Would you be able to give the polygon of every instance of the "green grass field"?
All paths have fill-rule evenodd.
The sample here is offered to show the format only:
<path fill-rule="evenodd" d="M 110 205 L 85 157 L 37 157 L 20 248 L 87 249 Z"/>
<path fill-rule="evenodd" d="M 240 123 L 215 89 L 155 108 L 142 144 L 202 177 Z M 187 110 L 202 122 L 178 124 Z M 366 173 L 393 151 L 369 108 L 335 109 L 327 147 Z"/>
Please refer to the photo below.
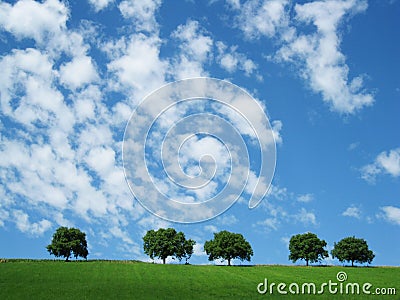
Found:
<path fill-rule="evenodd" d="M 400 268 L 382 267 L 369 268 L 331 267 L 262 266 L 238 266 L 232 267 L 220 266 L 180 265 L 163 265 L 135 262 L 111 261 L 98 261 L 76 262 L 21 260 L 9 260 L 0 264 L 0 299 L 251 299 L 255 298 L 264 299 L 274 298 L 299 299 L 400 299 Z M 301 283 L 314 283 L 320 289 L 321 284 L 330 280 L 337 283 L 336 275 L 340 270 L 347 273 L 347 279 L 344 283 L 357 283 L 361 286 L 367 282 L 373 284 L 370 289 L 371 295 L 341 295 L 339 289 L 336 295 L 330 294 L 327 286 L 321 295 L 294 295 L 289 293 L 285 295 L 278 294 L 276 287 L 271 295 L 269 291 L 261 296 L 257 291 L 257 285 L 268 277 L 268 283 L 297 283 L 301 289 Z M 382 296 L 372 295 L 376 287 L 383 288 L 396 287 L 396 295 L 388 295 Z"/>

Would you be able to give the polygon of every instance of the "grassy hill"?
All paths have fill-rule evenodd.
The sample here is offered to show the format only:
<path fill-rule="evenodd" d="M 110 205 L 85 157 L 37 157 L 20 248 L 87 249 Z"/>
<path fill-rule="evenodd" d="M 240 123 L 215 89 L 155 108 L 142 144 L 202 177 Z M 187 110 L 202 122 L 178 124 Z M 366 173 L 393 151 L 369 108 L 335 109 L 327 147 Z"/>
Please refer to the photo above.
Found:
<path fill-rule="evenodd" d="M 21 260 L 9 260 L 0 264 L 0 299 L 251 299 L 255 298 L 264 299 L 274 298 L 297 299 L 400 299 L 400 268 L 388 267 L 363 268 L 333 267 L 260 266 L 244 266 L 240 267 L 187 265 L 162 265 L 128 261 L 98 261 L 76 262 Z M 319 295 L 302 294 L 296 295 L 291 294 L 288 288 L 290 283 L 296 283 L 291 287 L 295 289 L 297 284 L 300 290 L 303 283 L 314 283 L 318 293 L 323 283 L 338 283 L 337 272 L 346 272 L 347 280 L 343 282 L 343 293 L 340 295 L 340 284 L 335 295 L 329 293 L 328 285 L 324 287 L 324 293 Z M 362 294 L 358 295 L 345 294 L 345 283 L 358 283 L 360 287 L 367 282 L 371 283 L 370 291 L 371 295 Z M 257 292 L 257 287 L 260 282 L 264 282 L 267 277 L 269 286 L 272 282 L 276 284 L 271 294 L 269 289 L 263 296 Z M 396 288 L 396 295 L 388 295 L 382 296 L 372 295 L 377 287 L 382 288 Z M 275 287 L 281 282 L 286 283 L 287 295 L 281 295 Z"/>

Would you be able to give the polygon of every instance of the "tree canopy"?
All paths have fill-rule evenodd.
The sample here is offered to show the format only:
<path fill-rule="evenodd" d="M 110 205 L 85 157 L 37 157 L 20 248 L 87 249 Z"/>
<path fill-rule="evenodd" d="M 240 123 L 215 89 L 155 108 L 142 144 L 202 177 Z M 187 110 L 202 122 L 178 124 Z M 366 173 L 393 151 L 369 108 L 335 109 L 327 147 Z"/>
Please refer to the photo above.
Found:
<path fill-rule="evenodd" d="M 324 240 L 320 240 L 317 235 L 309 232 L 302 234 L 298 234 L 291 237 L 289 244 L 289 250 L 290 252 L 289 259 L 295 262 L 300 259 L 305 260 L 308 267 L 309 262 L 316 262 L 321 260 L 328 256 L 328 252 L 324 248 L 328 244 Z"/>
<path fill-rule="evenodd" d="M 182 232 L 178 232 L 176 237 L 177 245 L 176 257 L 180 260 L 185 257 L 185 263 L 187 264 L 189 259 L 190 259 L 194 251 L 194 248 L 193 248 L 196 243 L 194 240 L 190 239 L 187 240 Z"/>
<path fill-rule="evenodd" d="M 53 235 L 51 244 L 46 247 L 50 255 L 54 255 L 57 257 L 65 257 L 67 262 L 73 253 L 74 258 L 82 257 L 86 259 L 88 254 L 86 235 L 85 233 L 76 228 L 59 227 Z"/>
<path fill-rule="evenodd" d="M 242 234 L 227 232 L 229 231 L 224 230 L 214 234 L 214 239 L 205 242 L 204 249 L 207 255 L 209 255 L 208 259 L 211 261 L 220 258 L 228 261 L 228 265 L 231 265 L 231 259 L 237 259 L 250 261 L 253 251 L 250 243 L 246 241 Z"/>
<path fill-rule="evenodd" d="M 180 260 L 185 257 L 186 263 L 193 253 L 193 247 L 196 243 L 193 239 L 186 240 L 185 236 L 183 232 L 176 232 L 176 230 L 172 228 L 161 228 L 158 230 L 149 230 L 143 238 L 143 245 L 145 254 L 149 255 L 150 259 L 158 258 L 162 259 L 164 265 L 167 257 L 170 256 L 178 258 Z"/>
<path fill-rule="evenodd" d="M 331 253 L 333 258 L 337 258 L 341 262 L 347 261 L 351 263 L 354 267 L 354 262 L 363 263 L 371 263 L 375 256 L 375 254 L 370 250 L 366 241 L 360 238 L 356 238 L 354 237 L 348 237 L 344 238 L 337 243 L 334 243 L 334 247 Z"/>

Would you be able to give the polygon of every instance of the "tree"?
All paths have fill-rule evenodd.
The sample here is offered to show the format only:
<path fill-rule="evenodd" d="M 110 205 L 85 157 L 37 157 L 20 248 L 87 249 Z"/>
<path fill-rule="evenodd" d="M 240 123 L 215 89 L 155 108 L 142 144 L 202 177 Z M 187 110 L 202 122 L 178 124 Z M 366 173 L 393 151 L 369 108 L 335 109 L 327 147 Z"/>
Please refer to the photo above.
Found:
<path fill-rule="evenodd" d="M 320 240 L 317 235 L 309 232 L 304 234 L 298 234 L 291 237 L 289 244 L 289 250 L 290 252 L 289 259 L 295 262 L 300 259 L 306 260 L 306 265 L 308 266 L 310 262 L 316 262 L 321 260 L 328 256 L 328 252 L 324 248 L 328 244 L 324 240 Z"/>
<path fill-rule="evenodd" d="M 191 257 L 194 252 L 194 245 L 197 243 L 194 240 L 190 239 L 185 241 L 184 248 L 185 253 L 184 257 L 186 261 L 185 260 L 185 264 L 188 264 L 188 261 Z"/>
<path fill-rule="evenodd" d="M 211 261 L 220 258 L 228 261 L 228 264 L 230 267 L 232 259 L 237 259 L 250 261 L 253 251 L 250 244 L 245 239 L 241 234 L 236 233 L 232 233 L 224 230 L 214 234 L 214 239 L 205 242 L 204 249 L 209 258 L 207 258 Z"/>
<path fill-rule="evenodd" d="M 143 245 L 145 254 L 149 255 L 151 259 L 158 257 L 165 263 L 168 256 L 176 256 L 180 261 L 183 257 L 187 261 L 193 253 L 193 247 L 196 242 L 190 239 L 187 241 L 183 232 L 176 232 L 176 230 L 172 228 L 165 229 L 161 228 L 158 230 L 149 230 L 143 238 L 144 245 Z"/>
<path fill-rule="evenodd" d="M 86 237 L 85 233 L 76 228 L 59 227 L 53 235 L 51 244 L 46 247 L 50 255 L 54 255 L 57 257 L 64 257 L 67 259 L 64 261 L 68 261 L 72 254 L 77 260 L 78 256 L 86 259 L 88 254 Z"/>
<path fill-rule="evenodd" d="M 351 262 L 352 266 L 354 266 L 354 262 L 363 263 L 368 262 L 366 263 L 371 263 L 375 256 L 375 254 L 370 250 L 366 241 L 360 238 L 356 238 L 354 237 L 348 237 L 344 238 L 337 243 L 334 243 L 334 247 L 331 253 L 333 258 L 337 258 L 341 262 L 347 261 Z"/>
<path fill-rule="evenodd" d="M 195 241 L 191 239 L 187 240 L 182 232 L 178 232 L 176 239 L 177 243 L 177 248 L 176 257 L 181 261 L 182 258 L 185 258 L 185 264 L 188 264 L 188 261 L 191 257 L 194 251 L 193 247 L 196 243 Z"/>

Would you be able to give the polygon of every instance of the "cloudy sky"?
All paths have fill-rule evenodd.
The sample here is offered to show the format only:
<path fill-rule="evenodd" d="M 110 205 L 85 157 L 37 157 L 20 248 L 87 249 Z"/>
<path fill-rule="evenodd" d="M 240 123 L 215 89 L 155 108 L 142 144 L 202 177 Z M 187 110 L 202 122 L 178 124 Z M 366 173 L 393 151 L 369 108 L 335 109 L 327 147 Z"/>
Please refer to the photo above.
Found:
<path fill-rule="evenodd" d="M 50 258 L 45 248 L 57 226 L 75 226 L 86 232 L 91 258 L 148 260 L 142 250 L 142 237 L 147 230 L 173 226 L 198 242 L 191 263 L 208 263 L 201 246 L 216 232 L 223 229 L 242 233 L 252 245 L 254 252 L 252 263 L 288 263 L 288 241 L 293 234 L 311 231 L 327 241 L 329 251 L 342 237 L 353 236 L 365 238 L 376 255 L 373 265 L 400 265 L 400 137 L 399 130 L 400 100 L 400 1 L 332 0 L 318 1 L 254 0 L 165 1 L 157 0 L 98 0 L 42 1 L 0 1 L 0 257 Z M 229 210 L 214 219 L 194 224 L 177 224 L 160 219 L 144 209 L 133 196 L 125 179 L 122 162 L 122 150 L 124 130 L 132 112 L 146 95 L 169 82 L 199 76 L 225 79 L 246 90 L 260 103 L 269 119 L 276 144 L 276 168 L 269 195 L 254 209 L 249 209 L 245 193 Z M 200 137 L 182 149 L 190 154 L 201 148 L 217 153 L 220 146 L 215 139 Z M 230 162 L 220 155 L 217 163 Z M 208 192 L 219 192 L 217 183 Z M 178 107 L 174 113 L 175 118 L 184 108 Z M 336 260 L 329 259 L 324 263 L 339 264 Z"/>

